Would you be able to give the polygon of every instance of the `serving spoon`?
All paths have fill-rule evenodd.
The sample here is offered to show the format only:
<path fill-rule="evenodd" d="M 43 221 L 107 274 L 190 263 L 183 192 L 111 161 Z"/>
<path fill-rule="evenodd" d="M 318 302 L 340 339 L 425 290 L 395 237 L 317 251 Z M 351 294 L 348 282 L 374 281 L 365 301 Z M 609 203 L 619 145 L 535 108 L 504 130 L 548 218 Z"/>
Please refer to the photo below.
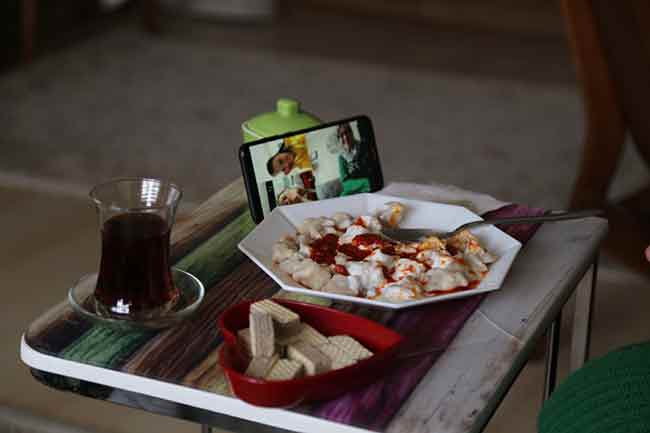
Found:
<path fill-rule="evenodd" d="M 484 220 L 475 221 L 463 224 L 451 231 L 437 231 L 429 229 L 413 228 L 394 228 L 386 227 L 381 229 L 381 235 L 391 240 L 401 242 L 415 242 L 427 237 L 435 236 L 441 239 L 446 239 L 451 237 L 463 230 L 484 225 L 506 225 L 524 223 L 538 223 L 578 219 L 594 216 L 602 215 L 603 211 L 599 209 L 590 209 L 579 211 L 549 211 L 543 215 L 537 216 L 508 217 L 504 218 L 488 218 Z"/>

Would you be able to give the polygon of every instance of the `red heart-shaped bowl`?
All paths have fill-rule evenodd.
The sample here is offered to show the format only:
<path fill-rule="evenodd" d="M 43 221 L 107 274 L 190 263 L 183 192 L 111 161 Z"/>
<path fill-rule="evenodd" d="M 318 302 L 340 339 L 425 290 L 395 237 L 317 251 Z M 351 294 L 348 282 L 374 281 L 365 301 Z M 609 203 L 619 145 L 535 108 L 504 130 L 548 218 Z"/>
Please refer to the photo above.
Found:
<path fill-rule="evenodd" d="M 303 322 L 307 323 L 326 336 L 341 335 L 349 335 L 373 352 L 373 356 L 347 367 L 312 376 L 283 381 L 269 381 L 244 375 L 247 359 L 237 341 L 237 331 L 248 327 L 249 309 L 253 301 L 242 302 L 227 309 L 218 320 L 218 325 L 224 336 L 225 342 L 220 351 L 219 361 L 230 384 L 232 392 L 239 398 L 254 405 L 270 407 L 289 407 L 304 402 L 330 399 L 356 388 L 373 382 L 389 370 L 402 338 L 399 334 L 371 320 L 355 315 L 313 304 L 277 299 L 276 302 L 297 313 Z"/>

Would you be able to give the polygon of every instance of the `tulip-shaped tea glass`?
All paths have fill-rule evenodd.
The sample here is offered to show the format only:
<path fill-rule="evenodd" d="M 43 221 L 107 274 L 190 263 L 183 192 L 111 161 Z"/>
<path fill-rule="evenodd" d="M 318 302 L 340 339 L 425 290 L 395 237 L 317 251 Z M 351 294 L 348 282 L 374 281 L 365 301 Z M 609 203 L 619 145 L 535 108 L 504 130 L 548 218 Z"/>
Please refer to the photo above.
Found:
<path fill-rule="evenodd" d="M 183 193 L 176 185 L 162 180 L 145 178 L 127 178 L 114 180 L 95 186 L 90 193 L 97 210 L 101 232 L 101 262 L 94 293 L 96 314 L 109 318 L 119 318 L 135 320 L 145 320 L 163 316 L 173 309 L 179 298 L 179 290 L 174 283 L 169 261 L 170 233 L 174 222 L 177 206 Z"/>

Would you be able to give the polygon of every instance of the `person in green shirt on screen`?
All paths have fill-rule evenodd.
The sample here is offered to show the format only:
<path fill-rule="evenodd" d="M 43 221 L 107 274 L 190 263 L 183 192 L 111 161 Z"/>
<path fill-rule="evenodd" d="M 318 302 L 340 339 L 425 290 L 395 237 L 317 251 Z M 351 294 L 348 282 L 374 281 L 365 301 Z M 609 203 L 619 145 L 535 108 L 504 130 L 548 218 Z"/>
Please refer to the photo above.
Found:
<path fill-rule="evenodd" d="M 368 160 L 368 145 L 364 141 L 355 139 L 349 124 L 340 124 L 337 130 L 337 137 L 343 149 L 338 158 L 340 179 L 342 184 L 342 191 L 341 196 L 345 196 L 365 192 L 370 192 L 370 182 L 367 164 L 363 163 Z"/>

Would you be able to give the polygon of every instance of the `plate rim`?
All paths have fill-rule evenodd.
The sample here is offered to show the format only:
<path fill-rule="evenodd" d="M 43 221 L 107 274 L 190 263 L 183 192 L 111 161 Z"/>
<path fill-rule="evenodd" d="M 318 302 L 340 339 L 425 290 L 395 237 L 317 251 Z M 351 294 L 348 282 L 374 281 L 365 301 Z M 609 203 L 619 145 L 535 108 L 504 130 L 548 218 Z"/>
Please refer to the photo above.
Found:
<path fill-rule="evenodd" d="M 397 303 L 373 300 L 366 298 L 319 291 L 303 287 L 287 285 L 278 274 L 281 270 L 270 268 L 263 264 L 253 252 L 246 248 L 245 243 L 264 221 L 263 221 L 238 243 L 238 248 L 265 273 L 270 277 L 285 291 L 304 294 L 340 302 L 348 302 L 373 307 L 396 310 L 415 307 L 432 303 L 441 302 L 497 291 L 503 287 L 503 283 L 522 247 L 522 243 L 504 231 L 492 226 L 513 245 L 507 249 L 508 253 L 512 252 L 512 257 L 499 285 L 481 288 L 480 286 L 474 289 L 444 294 L 422 299 Z M 377 193 L 364 193 L 346 197 L 346 198 L 363 196 L 366 202 L 364 206 L 368 207 L 368 197 L 372 196 L 384 198 L 388 200 L 416 202 L 426 205 L 432 204 L 450 208 L 459 208 L 481 220 L 484 218 L 462 205 L 430 201 L 413 198 L 389 195 L 379 192 Z M 270 218 L 274 212 L 283 218 L 292 228 L 296 228 L 282 208 L 301 207 L 308 207 L 311 202 L 276 207 L 266 218 Z M 341 197 L 329 198 L 319 202 L 341 199 Z M 276 263 L 271 265 L 275 267 Z M 290 275 L 289 279 L 293 280 Z"/>

